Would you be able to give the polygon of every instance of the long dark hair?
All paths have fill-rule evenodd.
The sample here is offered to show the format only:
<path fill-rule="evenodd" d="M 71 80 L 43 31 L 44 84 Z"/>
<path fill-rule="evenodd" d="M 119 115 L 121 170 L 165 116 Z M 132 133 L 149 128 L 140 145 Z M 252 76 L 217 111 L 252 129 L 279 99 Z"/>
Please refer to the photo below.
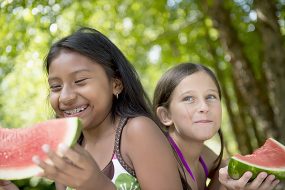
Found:
<path fill-rule="evenodd" d="M 162 106 L 169 109 L 169 105 L 171 100 L 171 96 L 174 90 L 181 81 L 186 77 L 197 72 L 202 71 L 208 74 L 214 82 L 218 90 L 219 97 L 221 100 L 222 95 L 221 94 L 221 89 L 218 81 L 214 73 L 208 68 L 204 66 L 199 64 L 189 63 L 182 63 L 170 69 L 162 76 L 157 85 L 154 92 L 153 101 L 153 110 L 156 114 L 156 109 L 160 106 Z M 220 138 L 221 146 L 221 150 L 219 155 L 215 161 L 215 167 L 212 171 L 214 171 L 218 169 L 221 163 L 223 154 L 223 150 L 224 142 L 222 132 L 219 128 L 218 133 Z M 160 127 L 164 128 L 166 131 L 166 126 L 165 126 L 160 122 Z M 210 175 L 214 174 L 211 172 Z"/>
<path fill-rule="evenodd" d="M 122 92 L 120 94 L 118 99 L 114 98 L 114 103 L 111 112 L 113 117 L 117 114 L 121 116 L 134 117 L 140 115 L 144 115 L 152 118 L 151 106 L 150 101 L 147 95 L 144 90 L 140 81 L 138 75 L 133 66 L 126 58 L 122 52 L 104 35 L 98 31 L 91 28 L 83 27 L 74 33 L 58 41 L 52 45 L 49 51 L 45 60 L 45 68 L 48 74 L 51 62 L 60 54 L 61 50 L 68 50 L 72 51 L 77 52 L 89 58 L 103 67 L 109 79 L 114 78 L 120 79 L 122 82 L 124 87 Z"/>
<path fill-rule="evenodd" d="M 109 79 L 118 79 L 122 81 L 123 85 L 123 89 L 118 98 L 113 98 L 113 104 L 111 110 L 112 119 L 114 120 L 116 115 L 132 118 L 141 115 L 146 116 L 154 120 L 153 114 L 152 114 L 150 101 L 139 79 L 139 77 L 133 66 L 115 44 L 114 44 L 104 35 L 95 29 L 84 27 L 72 34 L 59 40 L 52 45 L 46 57 L 44 66 L 48 75 L 51 62 L 60 54 L 62 50 L 74 51 L 89 58 L 103 67 Z"/>

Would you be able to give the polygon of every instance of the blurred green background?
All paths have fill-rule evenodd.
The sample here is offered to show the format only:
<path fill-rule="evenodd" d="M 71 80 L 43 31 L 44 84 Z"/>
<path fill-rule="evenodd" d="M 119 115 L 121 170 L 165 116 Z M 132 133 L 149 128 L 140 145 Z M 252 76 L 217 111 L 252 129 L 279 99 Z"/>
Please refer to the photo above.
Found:
<path fill-rule="evenodd" d="M 0 121 L 1 125 L 8 128 L 23 127 L 51 118 L 52 114 L 47 98 L 48 90 L 45 73 L 43 71 L 42 64 L 49 47 L 53 42 L 69 34 L 82 26 L 89 26 L 97 29 L 110 38 L 125 54 L 138 71 L 144 86 L 151 98 L 156 81 L 168 68 L 176 64 L 184 62 L 192 62 L 204 64 L 210 67 L 217 75 L 221 84 L 223 93 L 223 121 L 222 128 L 225 138 L 225 159 L 236 153 L 248 154 L 263 144 L 266 138 L 273 137 L 284 144 L 285 140 L 285 112 L 281 110 L 285 108 L 285 49 L 284 45 L 285 31 L 285 0 L 179 0 L 158 0 L 154 1 L 146 0 L 96 0 L 92 1 L 82 0 L 1 0 L 0 5 Z M 34 178 L 15 182 L 19 187 L 26 190 L 47 189 L 54 189 L 53 182 Z M 218 139 L 207 142 L 217 153 L 220 149 Z"/>

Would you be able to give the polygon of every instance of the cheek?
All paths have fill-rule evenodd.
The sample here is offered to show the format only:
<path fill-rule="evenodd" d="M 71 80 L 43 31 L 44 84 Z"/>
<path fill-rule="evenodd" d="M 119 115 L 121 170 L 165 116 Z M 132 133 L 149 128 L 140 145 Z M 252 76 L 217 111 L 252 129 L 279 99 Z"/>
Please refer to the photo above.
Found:
<path fill-rule="evenodd" d="M 57 95 L 53 93 L 51 93 L 49 97 L 49 101 L 52 108 L 55 110 L 58 108 L 58 95 Z"/>
<path fill-rule="evenodd" d="M 217 125 L 221 126 L 219 125 L 221 125 L 222 115 L 222 109 L 221 105 L 217 105 L 217 106 L 214 111 L 215 112 L 213 112 L 216 119 Z"/>

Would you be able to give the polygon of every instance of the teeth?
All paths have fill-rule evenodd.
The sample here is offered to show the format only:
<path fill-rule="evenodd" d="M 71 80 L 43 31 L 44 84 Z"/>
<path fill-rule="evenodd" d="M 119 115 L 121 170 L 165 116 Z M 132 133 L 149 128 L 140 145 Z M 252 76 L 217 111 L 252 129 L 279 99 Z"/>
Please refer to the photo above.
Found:
<path fill-rule="evenodd" d="M 65 113 L 70 115 L 78 113 L 86 109 L 85 105 L 84 107 L 82 107 L 76 108 L 72 110 L 68 110 L 64 111 Z"/>

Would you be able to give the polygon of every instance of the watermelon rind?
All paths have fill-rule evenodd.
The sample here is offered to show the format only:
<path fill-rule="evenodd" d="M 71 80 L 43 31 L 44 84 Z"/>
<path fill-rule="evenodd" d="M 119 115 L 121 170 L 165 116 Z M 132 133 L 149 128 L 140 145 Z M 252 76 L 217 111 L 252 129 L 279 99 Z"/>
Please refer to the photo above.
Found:
<path fill-rule="evenodd" d="M 73 117 L 68 119 L 69 127 L 70 125 L 72 129 L 73 128 L 77 130 L 70 130 L 63 142 L 64 145 L 65 143 L 68 147 L 72 147 L 75 143 L 76 145 L 77 141 L 79 138 L 81 134 L 81 129 L 82 125 L 80 121 L 77 117 Z"/>
<path fill-rule="evenodd" d="M 274 168 L 270 167 L 264 167 L 250 163 L 247 162 L 236 157 L 237 156 L 232 156 L 234 157 L 231 157 L 228 166 L 228 172 L 230 177 L 234 179 L 239 179 L 244 173 L 248 171 L 252 172 L 252 176 L 250 180 L 251 180 L 255 179 L 260 172 L 265 172 L 269 175 L 271 174 L 275 176 L 277 179 L 284 180 L 285 178 L 285 166 L 278 167 Z M 277 141 L 271 138 L 270 139 L 279 145 L 283 148 L 285 146 L 283 145 Z"/>
<path fill-rule="evenodd" d="M 36 176 L 44 171 L 37 165 L 33 165 L 31 166 L 26 166 L 20 169 L 18 168 L 14 169 L 14 168 L 7 169 L 6 167 L 5 171 L 1 170 L 1 167 L 0 170 L 0 179 L 3 180 L 16 180 L 29 178 L 35 176 Z M 81 124 L 80 120 L 76 117 L 71 117 L 73 118 L 65 118 L 63 119 L 67 119 L 68 124 L 69 128 L 70 128 L 65 135 L 65 138 L 60 142 L 70 147 L 72 147 L 77 141 L 80 136 L 81 132 Z"/>

